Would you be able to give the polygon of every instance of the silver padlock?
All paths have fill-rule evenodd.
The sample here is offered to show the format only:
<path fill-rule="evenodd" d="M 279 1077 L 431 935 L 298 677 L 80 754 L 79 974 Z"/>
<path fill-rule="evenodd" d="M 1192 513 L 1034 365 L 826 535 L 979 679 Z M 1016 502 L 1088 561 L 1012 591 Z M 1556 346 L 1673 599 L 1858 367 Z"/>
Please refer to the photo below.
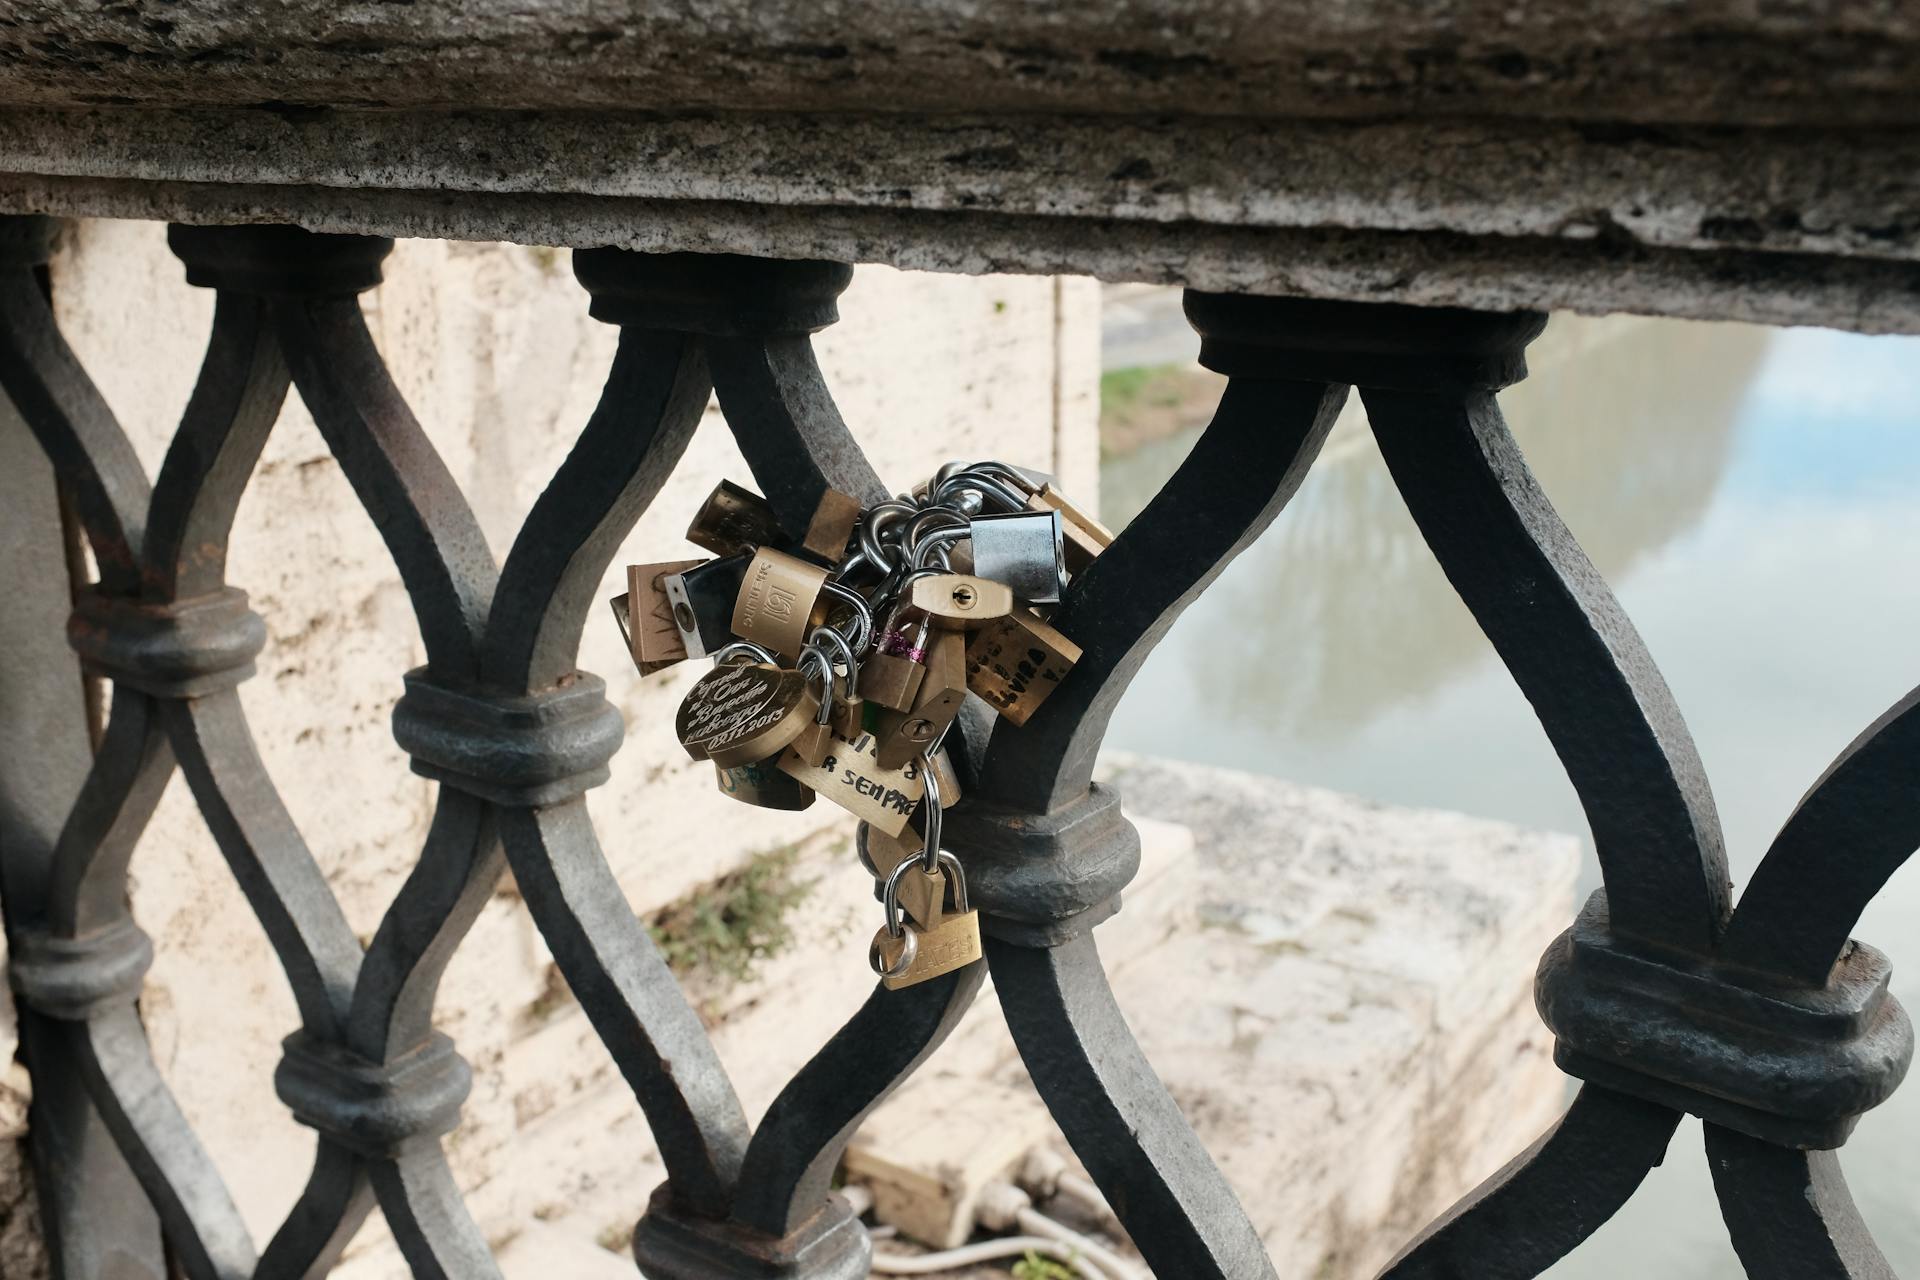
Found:
<path fill-rule="evenodd" d="M 660 579 L 674 622 L 689 659 L 706 658 L 735 639 L 731 629 L 734 608 L 751 556 L 744 554 L 708 561 L 681 572 L 662 575 Z"/>
<path fill-rule="evenodd" d="M 1063 518 L 1057 510 L 1027 511 L 971 517 L 968 527 L 971 546 L 972 574 L 1005 584 L 1019 600 L 1035 604 L 1057 604 L 1066 585 Z"/>

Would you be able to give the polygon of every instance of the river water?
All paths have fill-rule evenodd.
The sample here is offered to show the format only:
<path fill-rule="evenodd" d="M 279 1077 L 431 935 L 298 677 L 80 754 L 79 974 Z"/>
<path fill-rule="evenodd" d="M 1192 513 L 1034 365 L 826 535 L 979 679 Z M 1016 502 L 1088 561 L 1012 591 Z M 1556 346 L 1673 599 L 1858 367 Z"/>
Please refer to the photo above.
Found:
<path fill-rule="evenodd" d="M 1920 678 L 1920 340 L 1658 320 L 1556 318 L 1530 356 L 1534 375 L 1501 397 L 1507 416 L 1545 491 L 1634 619 L 1687 717 L 1712 782 L 1738 887 L 1798 798 L 1843 747 Z M 1448 808 L 1586 836 L 1583 814 L 1535 718 L 1425 549 L 1358 414 L 1356 397 L 1291 506 L 1184 616 L 1146 664 L 1112 722 L 1111 745 L 1256 771 L 1397 803 Z M 1688 1120 L 1631 1205 L 1550 1275 L 1565 1280 L 1629 1277 L 1736 1280 L 1743 1275 L 1719 1222 L 1697 1122 Z M 1865 1118 L 1843 1155 L 1856 1200 L 1897 1272 L 1920 1276 L 1920 1081 Z M 1920 1006 L 1920 869 L 1909 868 L 1884 890 L 1856 932 L 1895 957 L 1894 989 L 1911 1010 Z M 1193 446 L 1195 426 L 1104 464 L 1102 514 L 1116 529 L 1132 516 Z M 1580 895 L 1599 884 L 1590 849 Z"/>

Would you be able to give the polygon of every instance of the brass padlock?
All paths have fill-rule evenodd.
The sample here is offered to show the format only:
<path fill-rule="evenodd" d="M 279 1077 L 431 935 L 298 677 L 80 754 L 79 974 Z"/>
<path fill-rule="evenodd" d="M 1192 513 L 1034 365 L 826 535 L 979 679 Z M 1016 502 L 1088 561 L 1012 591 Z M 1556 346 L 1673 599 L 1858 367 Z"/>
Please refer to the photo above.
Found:
<path fill-rule="evenodd" d="M 810 766 L 820 766 L 832 751 L 833 735 L 831 726 L 833 707 L 836 702 L 839 679 L 832 661 L 822 649 L 809 647 L 802 656 L 799 667 L 802 672 L 821 681 L 816 715 L 789 747 L 791 751 Z"/>
<path fill-rule="evenodd" d="M 833 749 L 833 732 L 830 724 L 822 723 L 815 719 L 806 726 L 789 748 L 797 757 L 811 766 L 821 766 Z"/>
<path fill-rule="evenodd" d="M 1033 604 L 1057 604 L 1066 585 L 1064 553 L 1064 520 L 1059 512 L 1050 509 L 1044 512 L 1025 511 L 973 517 L 968 524 L 973 575 L 1005 584 L 1017 599 Z"/>
<path fill-rule="evenodd" d="M 1017 610 L 974 634 L 967 650 L 967 682 L 969 689 L 1015 725 L 1023 725 L 1083 655 L 1079 646 L 1028 610 Z"/>
<path fill-rule="evenodd" d="M 931 755 L 924 768 L 928 775 L 927 787 L 929 796 L 938 795 L 941 809 L 950 809 L 961 800 L 963 794 L 960 782 L 949 751 L 943 747 Z"/>
<path fill-rule="evenodd" d="M 1114 534 L 1090 513 L 1071 501 L 1049 481 L 1029 497 L 1029 511 L 1055 510 L 1062 516 L 1063 524 L 1065 566 L 1070 573 L 1077 575 L 1114 541 Z"/>
<path fill-rule="evenodd" d="M 624 632 L 628 638 L 630 651 L 636 664 L 644 675 L 686 659 L 689 655 L 673 616 L 673 608 L 664 585 L 665 575 L 683 573 L 700 565 L 702 561 L 693 560 L 628 566 Z"/>
<path fill-rule="evenodd" d="M 763 545 L 782 543 L 786 540 L 770 504 L 761 496 L 731 482 L 722 480 L 698 509 L 685 535 L 690 542 L 723 558 L 750 552 Z"/>
<path fill-rule="evenodd" d="M 816 798 L 814 792 L 778 769 L 774 760 L 759 760 L 729 768 L 715 765 L 718 789 L 730 798 L 759 807 L 797 811 L 810 807 Z"/>
<path fill-rule="evenodd" d="M 909 615 L 903 606 L 895 609 L 872 654 L 861 663 L 856 688 L 857 694 L 868 702 L 897 710 L 910 710 L 926 671 L 925 662 L 931 625 L 923 615 Z"/>
<path fill-rule="evenodd" d="M 934 865 L 928 865 L 928 850 L 939 851 L 943 836 L 943 812 L 951 804 L 941 792 L 937 774 L 928 768 L 925 758 L 916 763 L 927 775 L 927 797 L 920 812 L 925 829 L 915 842 L 900 846 L 913 850 L 904 856 L 919 864 L 914 871 L 903 873 L 898 879 L 898 896 L 900 904 L 923 929 L 937 929 L 944 915 L 948 881 L 941 872 L 938 858 L 953 859 L 951 854 L 937 853 Z M 902 858 L 893 856 L 892 848 L 885 848 L 880 853 L 888 862 L 886 872 L 880 877 L 884 883 L 893 881 Z"/>
<path fill-rule="evenodd" d="M 684 698 L 675 721 L 680 742 L 693 759 L 708 759 L 728 768 L 775 756 L 785 751 L 816 717 L 819 703 L 803 674 L 762 662 L 720 665 L 699 680 Z"/>
<path fill-rule="evenodd" d="M 937 927 L 923 929 L 902 918 L 897 884 L 923 863 L 917 858 L 897 866 L 883 896 L 887 920 L 871 942 L 869 960 L 887 990 L 898 990 L 937 978 L 981 959 L 983 953 L 977 913 L 969 907 L 964 876 L 958 860 L 943 851 L 939 855 L 940 868 L 950 882 L 955 908 L 943 914 Z"/>
<path fill-rule="evenodd" d="M 877 759 L 884 768 L 900 768 L 937 742 L 958 714 L 968 690 L 966 637 L 958 631 L 933 632 L 925 652 L 924 670 L 911 707 L 905 710 L 888 710 L 880 712 L 874 732 Z"/>
<path fill-rule="evenodd" d="M 878 764 L 872 735 L 864 734 L 850 741 L 835 737 L 830 753 L 818 764 L 810 764 L 789 749 L 780 759 L 779 768 L 883 833 L 898 836 L 926 792 L 925 777 L 916 769 L 883 768 Z"/>
<path fill-rule="evenodd" d="M 851 740 L 868 731 L 866 720 L 867 704 L 863 698 L 856 694 L 848 697 L 835 697 L 830 714 L 830 724 L 834 734 L 840 738 Z"/>
<path fill-rule="evenodd" d="M 754 553 L 738 591 L 731 618 L 732 632 L 743 640 L 763 646 L 787 658 L 797 658 L 806 644 L 809 634 L 826 610 L 822 589 L 830 576 L 827 569 L 772 548 L 762 546 Z"/>
<path fill-rule="evenodd" d="M 920 578 L 912 582 L 908 599 L 911 606 L 926 615 L 932 627 L 941 630 L 977 630 L 993 619 L 1007 615 L 1014 607 L 1013 591 L 1005 584 L 982 577 L 957 573 L 944 573 Z"/>
<path fill-rule="evenodd" d="M 864 867 L 874 879 L 884 884 L 895 868 L 906 859 L 917 855 L 924 847 L 924 840 L 910 826 L 897 836 L 890 836 L 866 823 L 861 823 L 856 830 L 856 850 Z"/>
<path fill-rule="evenodd" d="M 749 560 L 744 555 L 701 562 L 679 572 L 662 574 L 660 581 L 668 600 L 674 624 L 689 658 L 708 657 L 732 641 L 731 615 Z"/>
<path fill-rule="evenodd" d="M 935 930 L 940 926 L 947 910 L 948 879 L 940 870 L 926 868 L 923 857 L 917 854 L 909 859 L 910 867 L 901 872 L 897 888 L 897 896 L 900 907 L 912 921 L 924 931 Z"/>
<path fill-rule="evenodd" d="M 838 565 L 846 554 L 864 507 L 859 499 L 829 487 L 823 494 L 814 512 L 802 543 L 802 550 L 819 558 L 829 565 Z"/>

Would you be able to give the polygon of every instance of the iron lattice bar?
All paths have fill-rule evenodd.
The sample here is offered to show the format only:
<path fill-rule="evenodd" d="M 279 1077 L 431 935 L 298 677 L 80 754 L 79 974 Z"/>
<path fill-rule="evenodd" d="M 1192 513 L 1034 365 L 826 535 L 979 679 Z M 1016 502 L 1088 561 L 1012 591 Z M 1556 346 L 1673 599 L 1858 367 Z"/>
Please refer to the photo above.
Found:
<path fill-rule="evenodd" d="M 1577 1245 L 1631 1197 L 1688 1110 L 1707 1118 L 1707 1149 L 1733 1244 L 1754 1277 L 1890 1276 L 1852 1206 L 1833 1150 L 1906 1071 L 1913 1031 L 1886 989 L 1886 959 L 1848 939 L 1862 909 L 1920 841 L 1920 690 L 1895 706 L 1834 762 L 1778 836 L 1737 909 L 1705 771 L 1652 657 L 1529 473 L 1494 396 L 1518 377 L 1544 316 L 1189 293 L 1206 365 L 1230 377 L 1213 421 L 1174 478 L 1074 585 L 1053 619 L 1086 656 L 1026 727 L 963 718 L 965 803 L 948 818 L 987 934 L 987 961 L 917 988 L 875 992 L 750 1126 L 699 1020 L 619 892 L 584 807 L 623 734 L 598 678 L 575 670 L 580 635 L 615 551 L 678 464 L 712 393 L 780 520 L 801 526 L 824 491 L 886 492 L 843 424 L 810 346 L 852 276 L 845 265 L 601 249 L 575 255 L 593 315 L 622 331 L 600 403 L 501 562 L 401 396 L 368 334 L 357 296 L 378 282 L 390 240 L 272 228 L 175 228 L 169 239 L 191 282 L 218 291 L 206 362 L 154 482 L 56 330 L 44 283 L 50 219 L 0 221 L 0 385 L 24 429 L 2 440 L 43 560 L 60 551 L 53 486 L 69 497 L 100 570 L 66 622 L 70 649 L 113 688 L 105 734 L 87 754 L 74 657 L 17 623 L 6 695 L 4 879 L 24 1051 L 37 1083 L 33 1136 L 56 1264 L 70 1280 L 165 1275 L 167 1254 L 193 1280 L 309 1276 L 327 1271 L 377 1202 L 418 1277 L 498 1276 L 444 1158 L 471 1072 L 431 1019 L 439 978 L 507 865 L 561 970 L 646 1114 L 668 1174 L 637 1223 L 634 1252 L 651 1276 L 849 1279 L 867 1274 L 867 1236 L 829 1185 L 859 1122 L 940 1046 L 991 971 L 1019 1051 L 1046 1103 L 1159 1276 L 1272 1276 L 1255 1230 L 1140 1052 L 1113 999 L 1093 939 L 1138 866 L 1139 839 L 1091 768 L 1109 717 L 1135 672 L 1181 611 L 1281 512 L 1355 388 L 1421 534 L 1540 717 L 1588 813 L 1607 886 L 1543 960 L 1536 989 L 1563 1067 L 1588 1081 L 1554 1129 L 1406 1246 L 1388 1277 L 1532 1277 Z M 393 715 L 415 771 L 441 784 L 425 845 L 368 946 L 360 946 L 256 755 L 238 695 L 266 631 L 223 571 L 234 511 L 289 389 L 301 397 L 392 555 L 427 649 Z M 320 1136 L 309 1182 L 285 1224 L 260 1248 L 154 1066 L 135 1003 L 153 948 L 127 910 L 127 872 L 139 838 L 177 764 L 286 972 L 300 1013 L 275 1079 L 282 1100 Z M 11 561 L 13 596 L 30 602 L 51 577 L 30 557 Z M 38 729 L 42 768 L 17 767 L 21 736 Z"/>

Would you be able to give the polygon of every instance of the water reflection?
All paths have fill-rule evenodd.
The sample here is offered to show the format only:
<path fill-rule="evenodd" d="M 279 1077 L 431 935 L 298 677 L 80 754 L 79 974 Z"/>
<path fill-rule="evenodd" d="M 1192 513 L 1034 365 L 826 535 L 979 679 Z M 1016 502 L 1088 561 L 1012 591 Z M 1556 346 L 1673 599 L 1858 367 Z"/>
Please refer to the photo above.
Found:
<path fill-rule="evenodd" d="M 1715 791 L 1737 888 L 1799 796 L 1857 733 L 1920 680 L 1920 503 L 1920 339 L 1648 321 L 1583 322 L 1558 316 L 1533 354 L 1534 377 L 1502 395 L 1507 416 L 1545 490 L 1642 632 L 1692 730 Z M 1242 768 L 1404 804 L 1453 809 L 1586 836 L 1582 811 L 1534 717 L 1421 543 L 1355 410 L 1290 508 L 1174 627 L 1119 708 L 1108 739 L 1115 746 Z M 1672 1280 L 1740 1280 L 1718 1215 L 1696 1122 L 1686 1122 L 1642 1192 L 1584 1248 L 1549 1273 L 1556 1280 L 1657 1276 Z M 1856 1199 L 1896 1272 L 1919 1275 L 1920 1082 L 1912 1081 L 1864 1120 L 1842 1156 Z M 1857 933 L 1894 955 L 1893 992 L 1911 1009 L 1920 1007 L 1920 868 L 1907 867 L 1866 911 Z M 1191 434 L 1113 462 L 1103 472 L 1108 519 L 1129 517 L 1191 446 Z M 1582 891 L 1598 883 L 1590 854 Z"/>
<path fill-rule="evenodd" d="M 1215 722 L 1257 724 L 1318 744 L 1344 740 L 1390 706 L 1428 695 L 1487 652 L 1486 642 L 1433 563 L 1367 432 L 1356 397 L 1352 398 L 1321 459 L 1281 518 L 1230 577 L 1224 578 L 1197 607 L 1214 623 L 1205 640 L 1210 660 L 1194 672 L 1192 712 Z M 1603 576 L 1613 581 L 1698 521 L 1729 463 L 1737 408 L 1768 346 L 1768 330 L 1736 325 L 1687 325 L 1677 335 L 1655 322 L 1558 318 L 1534 351 L 1535 377 L 1504 394 L 1502 404 L 1535 473 Z M 1121 524 L 1135 515 L 1199 436 L 1199 427 L 1109 464 L 1103 475 L 1102 512 Z M 1644 404 L 1641 389 L 1649 378 L 1674 391 L 1655 405 Z"/>

